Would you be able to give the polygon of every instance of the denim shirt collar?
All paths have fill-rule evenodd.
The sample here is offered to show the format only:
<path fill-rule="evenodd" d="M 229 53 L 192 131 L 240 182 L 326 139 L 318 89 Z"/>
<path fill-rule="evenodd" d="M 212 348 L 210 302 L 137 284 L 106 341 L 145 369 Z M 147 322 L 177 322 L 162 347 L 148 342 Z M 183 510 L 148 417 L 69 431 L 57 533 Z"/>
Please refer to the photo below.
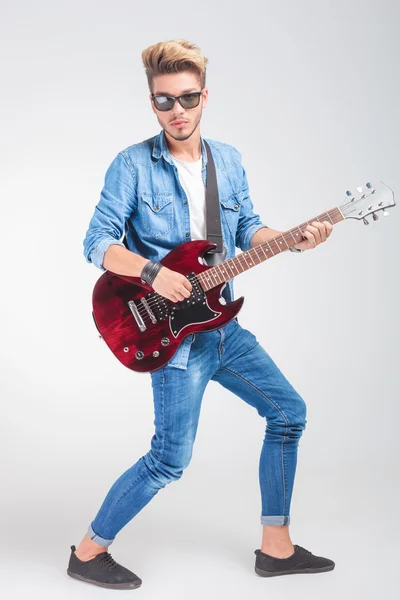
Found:
<path fill-rule="evenodd" d="M 168 163 L 173 164 L 171 153 L 169 151 L 167 143 L 165 137 L 165 133 L 163 129 L 162 129 L 159 134 L 155 137 L 153 145 L 153 149 L 152 154 L 153 158 L 158 159 L 162 156 Z M 203 137 L 200 135 L 202 158 L 202 169 L 205 170 L 207 163 L 207 153 Z"/>

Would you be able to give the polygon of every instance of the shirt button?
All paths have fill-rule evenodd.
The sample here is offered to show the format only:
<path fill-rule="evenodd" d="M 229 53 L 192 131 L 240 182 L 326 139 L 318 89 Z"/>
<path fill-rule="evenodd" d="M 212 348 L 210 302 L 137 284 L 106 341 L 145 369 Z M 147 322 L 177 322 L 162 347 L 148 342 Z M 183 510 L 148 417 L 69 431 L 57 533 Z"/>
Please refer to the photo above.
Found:
<path fill-rule="evenodd" d="M 153 208 L 157 211 L 159 208 L 159 206 L 157 205 Z"/>
<path fill-rule="evenodd" d="M 186 201 L 184 201 L 184 205 L 187 205 L 188 202 Z"/>
<path fill-rule="evenodd" d="M 188 233 L 186 233 L 186 237 L 189 237 L 190 234 Z"/>
<path fill-rule="evenodd" d="M 237 208 L 240 206 L 237 204 L 235 204 L 234 207 Z"/>

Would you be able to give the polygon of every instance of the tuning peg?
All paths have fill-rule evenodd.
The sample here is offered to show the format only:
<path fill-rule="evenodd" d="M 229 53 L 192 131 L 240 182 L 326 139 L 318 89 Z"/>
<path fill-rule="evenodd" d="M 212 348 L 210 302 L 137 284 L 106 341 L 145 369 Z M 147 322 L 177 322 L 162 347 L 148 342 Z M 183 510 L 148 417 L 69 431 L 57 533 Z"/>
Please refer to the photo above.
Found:
<path fill-rule="evenodd" d="M 389 214 L 389 212 L 385 210 L 384 210 L 383 214 L 384 216 L 388 216 Z"/>
<path fill-rule="evenodd" d="M 366 185 L 366 188 L 370 189 L 372 187 L 370 182 L 368 182 L 364 185 Z"/>
<path fill-rule="evenodd" d="M 368 221 L 364 216 L 363 221 L 365 225 L 369 225 L 369 222 Z"/>
<path fill-rule="evenodd" d="M 352 195 L 351 191 L 347 190 L 346 193 L 347 196 L 352 196 Z"/>
<path fill-rule="evenodd" d="M 356 188 L 359 193 L 363 192 L 362 191 L 362 186 L 360 186 Z"/>
<path fill-rule="evenodd" d="M 373 213 L 373 219 L 374 221 L 378 220 L 379 217 L 378 216 L 376 213 Z"/>

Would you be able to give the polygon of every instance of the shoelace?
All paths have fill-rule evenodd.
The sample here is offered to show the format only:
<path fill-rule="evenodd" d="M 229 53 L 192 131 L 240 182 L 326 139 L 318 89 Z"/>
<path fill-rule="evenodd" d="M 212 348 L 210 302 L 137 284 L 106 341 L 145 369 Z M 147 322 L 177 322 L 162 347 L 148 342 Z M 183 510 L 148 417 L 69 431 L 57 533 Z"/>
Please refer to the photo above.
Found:
<path fill-rule="evenodd" d="M 304 548 L 296 544 L 295 543 L 294 548 L 296 549 L 296 553 L 297 552 L 310 555 L 313 553 Z"/>
<path fill-rule="evenodd" d="M 116 567 L 118 563 L 113 559 L 110 553 L 106 552 L 104 553 L 103 553 L 98 557 L 98 561 L 103 565 L 107 567 L 111 570 Z"/>

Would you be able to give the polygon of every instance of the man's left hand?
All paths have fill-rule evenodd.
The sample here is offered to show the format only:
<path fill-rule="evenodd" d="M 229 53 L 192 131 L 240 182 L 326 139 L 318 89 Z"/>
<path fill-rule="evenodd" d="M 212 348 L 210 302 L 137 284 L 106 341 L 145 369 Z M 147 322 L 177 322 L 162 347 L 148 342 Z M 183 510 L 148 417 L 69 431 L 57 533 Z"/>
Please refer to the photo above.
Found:
<path fill-rule="evenodd" d="M 307 239 L 295 244 L 295 248 L 305 250 L 312 249 L 321 243 L 326 241 L 329 236 L 330 236 L 333 229 L 333 225 L 327 221 L 320 222 L 314 221 L 303 230 L 303 236 L 307 238 Z"/>

